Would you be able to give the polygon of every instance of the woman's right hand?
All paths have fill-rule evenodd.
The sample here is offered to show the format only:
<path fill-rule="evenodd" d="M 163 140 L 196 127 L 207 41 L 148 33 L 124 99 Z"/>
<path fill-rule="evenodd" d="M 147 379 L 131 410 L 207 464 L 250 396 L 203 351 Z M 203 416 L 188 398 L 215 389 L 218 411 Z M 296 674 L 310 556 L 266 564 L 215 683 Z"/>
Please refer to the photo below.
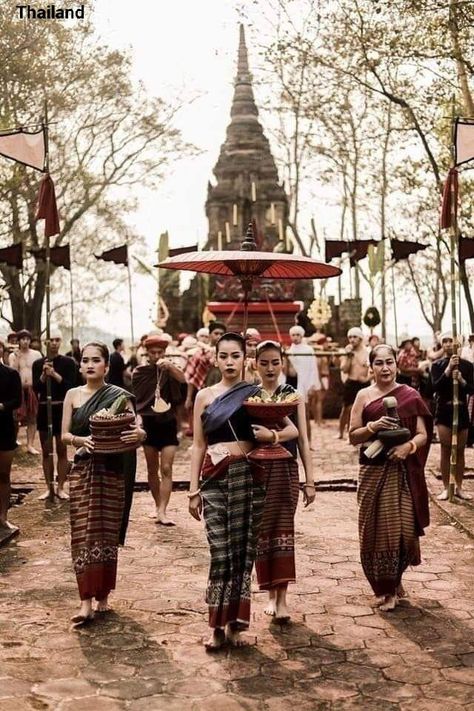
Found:
<path fill-rule="evenodd" d="M 189 500 L 189 512 L 193 518 L 199 521 L 201 520 L 202 506 L 202 499 L 200 494 L 198 493 Z"/>
<path fill-rule="evenodd" d="M 89 435 L 89 436 L 81 438 L 82 440 L 81 446 L 84 446 L 91 453 L 94 449 L 94 443 L 91 435 Z"/>
<path fill-rule="evenodd" d="M 383 416 L 377 420 L 371 422 L 371 428 L 376 432 L 383 430 L 391 430 L 399 428 L 399 423 L 396 419 L 387 416 Z"/>

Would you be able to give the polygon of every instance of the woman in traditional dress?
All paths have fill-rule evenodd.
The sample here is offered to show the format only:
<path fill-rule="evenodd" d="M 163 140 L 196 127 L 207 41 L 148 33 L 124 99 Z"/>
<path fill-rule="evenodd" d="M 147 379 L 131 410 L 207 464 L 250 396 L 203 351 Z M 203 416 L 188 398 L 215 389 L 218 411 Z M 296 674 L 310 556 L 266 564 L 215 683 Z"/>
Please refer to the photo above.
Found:
<path fill-rule="evenodd" d="M 300 398 L 295 419 L 296 427 L 288 428 L 278 433 L 279 439 L 292 455 L 291 459 L 262 461 L 266 477 L 266 497 L 258 541 L 256 563 L 257 577 L 260 589 L 269 591 L 269 604 L 265 610 L 266 614 L 271 615 L 275 622 L 285 623 L 290 619 L 287 606 L 287 595 L 288 583 L 296 581 L 294 546 L 294 522 L 299 492 L 299 475 L 296 457 L 299 449 L 305 475 L 305 482 L 303 490 L 304 505 L 307 506 L 315 500 L 315 490 L 310 449 L 307 435 L 305 399 Z M 283 367 L 282 346 L 276 342 L 267 340 L 259 343 L 256 349 L 256 365 L 263 389 L 270 395 L 289 394 L 297 392 L 291 385 L 278 385 Z"/>
<path fill-rule="evenodd" d="M 79 613 L 72 618 L 72 623 L 83 624 L 93 618 L 93 599 L 97 600 L 97 611 L 102 613 L 108 610 L 108 597 L 116 582 L 118 545 L 123 534 L 123 518 L 125 502 L 125 480 L 130 470 L 136 466 L 135 451 L 118 454 L 94 454 L 94 443 L 90 433 L 89 418 L 101 409 L 110 407 L 120 395 L 132 397 L 128 392 L 117 386 L 106 384 L 104 379 L 108 369 L 109 353 L 105 344 L 93 342 L 83 347 L 80 368 L 86 384 L 68 391 L 64 401 L 62 428 L 62 438 L 64 442 L 77 448 L 73 467 L 69 476 L 70 486 L 70 506 L 72 558 L 77 580 L 81 605 Z M 121 436 L 121 440 L 131 446 L 144 440 L 146 433 L 135 424 L 130 427 L 130 432 Z M 132 409 L 129 400 L 128 409 Z"/>
<path fill-rule="evenodd" d="M 216 384 L 198 391 L 194 407 L 194 430 L 191 464 L 189 511 L 197 521 L 203 513 L 211 558 L 206 598 L 209 608 L 209 624 L 211 635 L 205 646 L 208 651 L 218 650 L 227 642 L 233 646 L 241 646 L 246 643 L 241 637 L 241 632 L 248 628 L 250 618 L 251 574 L 255 558 L 257 534 L 265 497 L 264 478 L 260 468 L 250 463 L 248 454 L 254 446 L 254 437 L 260 441 L 271 441 L 273 434 L 265 428 L 252 427 L 243 402 L 258 391 L 258 387 L 241 381 L 245 354 L 245 341 L 239 334 L 225 333 L 218 341 L 216 347 L 216 360 L 222 379 Z"/>
<path fill-rule="evenodd" d="M 394 610 L 398 598 L 405 595 L 402 585 L 402 574 L 408 566 L 421 564 L 419 538 L 429 523 L 428 497 L 424 473 L 432 431 L 432 418 L 419 393 L 410 386 L 396 383 L 397 366 L 395 350 L 381 343 L 371 351 L 369 358 L 375 382 L 358 393 L 352 410 L 350 426 L 350 442 L 354 445 L 361 444 L 358 492 L 359 514 L 359 535 L 362 566 L 382 611 Z M 364 455 L 366 444 L 375 439 L 379 430 L 396 429 L 401 426 L 409 429 L 411 437 L 408 442 L 395 446 L 371 459 Z M 399 421 L 384 414 L 383 399 L 389 395 L 397 399 Z"/>

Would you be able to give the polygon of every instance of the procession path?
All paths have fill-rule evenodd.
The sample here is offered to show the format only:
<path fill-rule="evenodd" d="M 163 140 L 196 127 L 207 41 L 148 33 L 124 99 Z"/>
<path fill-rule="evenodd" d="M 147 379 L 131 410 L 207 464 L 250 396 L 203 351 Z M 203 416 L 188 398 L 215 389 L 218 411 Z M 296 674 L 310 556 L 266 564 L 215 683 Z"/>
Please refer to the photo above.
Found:
<path fill-rule="evenodd" d="M 293 621 L 287 628 L 271 624 L 263 612 L 265 595 L 255 591 L 249 648 L 208 656 L 200 643 L 206 632 L 206 610 L 203 598 L 209 557 L 202 525 L 189 518 L 185 492 L 173 493 L 171 512 L 178 525 L 173 529 L 157 526 L 150 517 L 150 494 L 136 492 L 127 544 L 120 553 L 118 586 L 113 598 L 114 614 L 79 631 L 70 630 L 69 619 L 77 607 L 76 587 L 69 555 L 68 504 L 46 506 L 36 499 L 38 486 L 11 516 L 21 527 L 21 537 L 0 551 L 0 711 L 56 709 L 63 711 L 115 711 L 119 709 L 185 711 L 271 711 L 333 709 L 445 711 L 463 708 L 474 711 L 474 541 L 458 530 L 436 506 L 432 506 L 432 524 L 422 542 L 423 564 L 404 576 L 410 597 L 393 613 L 381 613 L 371 608 L 371 596 L 359 564 L 355 492 L 319 492 L 315 504 L 297 512 L 297 582 L 289 595 Z M 319 432 L 315 454 L 316 474 L 324 478 L 357 477 L 357 462 L 353 449 L 337 440 L 334 424 Z M 38 481 L 38 471 L 24 465 L 15 468 L 15 481 Z M 176 473 L 183 479 L 188 471 L 189 451 L 181 448 Z M 140 479 L 144 478 L 143 461 L 140 456 Z"/>

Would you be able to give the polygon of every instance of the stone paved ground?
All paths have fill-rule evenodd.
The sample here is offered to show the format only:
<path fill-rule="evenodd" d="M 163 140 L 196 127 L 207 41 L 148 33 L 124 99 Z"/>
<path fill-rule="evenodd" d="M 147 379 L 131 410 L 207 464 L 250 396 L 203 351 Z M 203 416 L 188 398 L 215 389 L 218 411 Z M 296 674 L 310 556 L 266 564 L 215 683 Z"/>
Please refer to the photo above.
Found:
<path fill-rule="evenodd" d="M 119 709 L 189 711 L 270 711 L 334 709 L 445 711 L 464 708 L 474 711 L 474 541 L 456 528 L 437 506 L 432 507 L 432 525 L 422 543 L 423 564 L 405 575 L 410 598 L 392 614 L 373 611 L 368 586 L 361 573 L 358 554 L 355 492 L 321 492 L 310 509 L 299 508 L 297 516 L 297 551 L 298 583 L 290 589 L 293 624 L 284 629 L 270 624 L 263 612 L 265 594 L 255 592 L 251 633 L 252 647 L 207 656 L 200 643 L 206 632 L 206 612 L 203 595 L 209 559 L 202 527 L 186 514 L 187 499 L 183 492 L 173 493 L 172 512 L 178 524 L 175 529 L 158 528 L 150 518 L 150 494 L 136 493 L 128 542 L 120 554 L 118 587 L 113 599 L 115 614 L 80 631 L 70 631 L 69 620 L 76 607 L 76 588 L 69 558 L 67 504 L 46 507 L 30 493 L 24 505 L 14 511 L 11 518 L 22 526 L 21 536 L 0 552 L 0 711 L 55 709 L 62 711 L 115 711 Z M 351 447 L 336 440 L 334 426 L 322 430 L 315 455 L 316 474 L 327 479 L 356 477 L 356 457 Z M 28 459 L 15 469 L 15 480 L 37 484 L 39 474 Z M 185 477 L 189 453 L 183 447 L 177 467 L 178 477 Z M 431 462 L 436 469 L 436 447 Z M 432 476 L 429 484 L 439 489 Z"/>

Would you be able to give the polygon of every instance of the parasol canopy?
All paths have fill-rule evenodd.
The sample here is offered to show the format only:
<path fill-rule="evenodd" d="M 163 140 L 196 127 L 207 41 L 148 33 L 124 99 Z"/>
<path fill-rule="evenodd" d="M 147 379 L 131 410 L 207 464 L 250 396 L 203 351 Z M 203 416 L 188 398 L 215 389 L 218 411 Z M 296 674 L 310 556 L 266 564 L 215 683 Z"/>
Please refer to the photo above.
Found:
<path fill-rule="evenodd" d="M 253 251 L 245 252 L 238 250 L 228 250 L 230 251 L 198 252 L 192 252 L 168 258 L 156 266 L 167 269 L 182 270 L 229 276 L 283 279 L 324 279 L 339 275 L 341 270 L 331 265 L 316 261 L 308 257 L 270 252 Z"/>
<path fill-rule="evenodd" d="M 171 257 L 156 265 L 160 268 L 175 270 L 186 270 L 240 278 L 244 290 L 243 309 L 243 323 L 242 332 L 246 333 L 248 322 L 248 296 L 251 290 L 254 278 L 287 279 L 324 279 L 340 275 L 342 271 L 337 267 L 302 256 L 271 252 L 257 251 L 253 224 L 250 222 L 245 237 L 242 242 L 240 250 L 192 252 Z"/>

